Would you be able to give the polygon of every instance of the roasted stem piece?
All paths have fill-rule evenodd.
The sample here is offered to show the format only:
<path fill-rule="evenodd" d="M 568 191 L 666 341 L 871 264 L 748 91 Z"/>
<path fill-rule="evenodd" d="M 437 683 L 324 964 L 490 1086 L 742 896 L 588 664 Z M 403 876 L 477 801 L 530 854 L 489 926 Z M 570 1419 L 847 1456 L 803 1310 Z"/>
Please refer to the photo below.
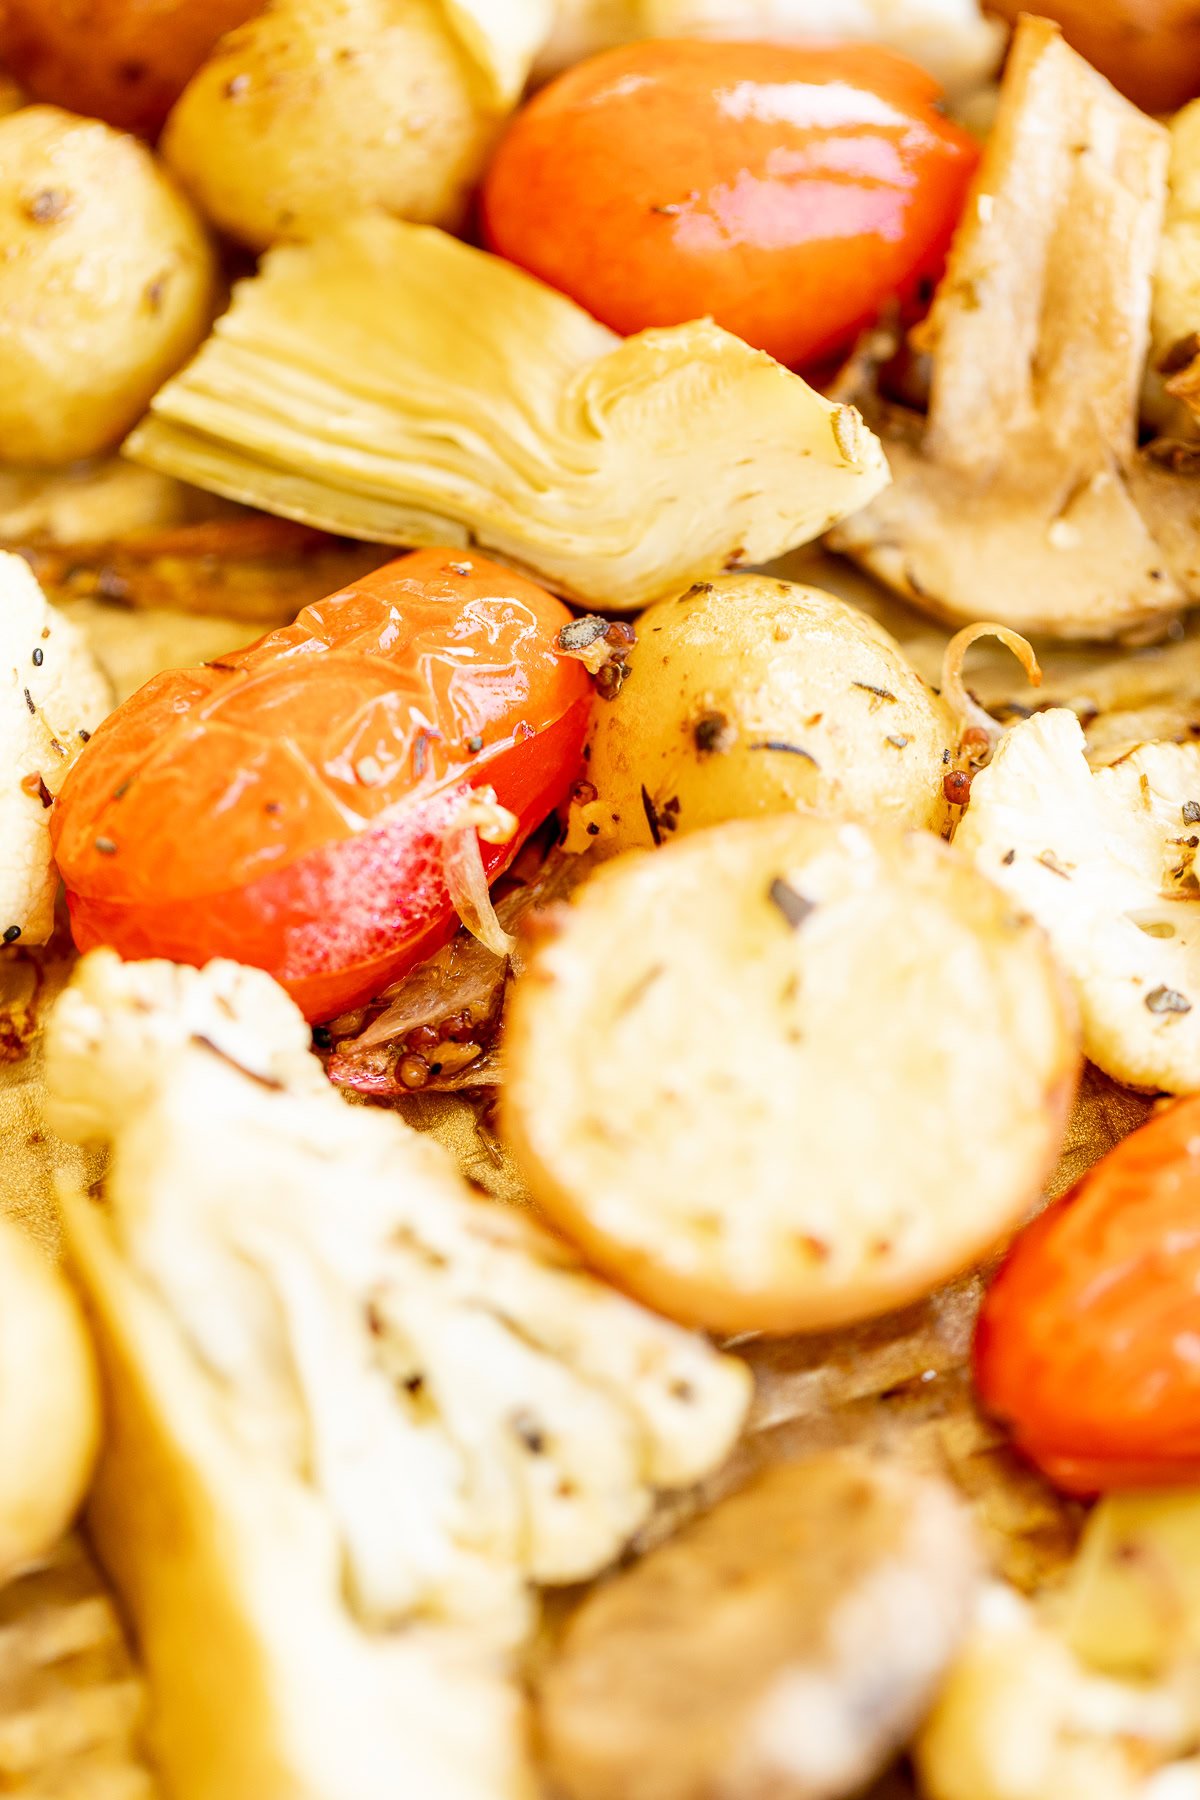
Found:
<path fill-rule="evenodd" d="M 202 972 L 96 953 L 84 960 L 48 1027 L 47 1080 L 52 1121 L 67 1138 L 112 1145 L 104 1206 L 68 1197 L 68 1234 L 96 1324 L 108 1389 L 109 1433 L 91 1511 L 95 1541 L 130 1615 L 149 1672 L 157 1749 L 175 1800 L 392 1800 L 399 1789 L 425 1800 L 500 1800 L 529 1791 L 510 1656 L 531 1623 L 530 1584 L 582 1580 L 610 1562 L 649 1514 L 657 1487 L 690 1484 L 725 1457 L 745 1413 L 749 1376 L 742 1365 L 610 1292 L 521 1213 L 475 1198 L 441 1151 L 390 1114 L 347 1107 L 325 1081 L 300 1014 L 265 974 L 218 962 Z"/>
<path fill-rule="evenodd" d="M 565 594 L 602 609 L 643 606 L 727 567 L 762 562 L 814 537 L 877 493 L 888 478 L 883 452 L 852 406 L 833 404 L 767 357 L 705 320 L 620 340 L 569 301 L 513 267 L 438 231 L 383 218 L 362 218 L 310 245 L 275 248 L 257 277 L 238 286 L 233 305 L 191 366 L 162 390 L 126 448 L 136 459 L 235 499 L 349 536 L 401 544 L 481 543 Z"/>
<path fill-rule="evenodd" d="M 1165 198 L 1166 132 L 1123 99 L 1042 20 L 1026 18 L 1019 28 L 1005 77 L 998 117 L 923 338 L 933 357 L 928 416 L 886 408 L 876 418 L 893 469 L 894 486 L 841 527 L 834 541 L 896 590 L 942 618 L 983 618 L 1066 637 L 1151 636 L 1200 593 L 1200 543 L 1194 519 L 1200 488 L 1136 443 L 1136 404 L 1149 337 L 1150 288 Z"/>

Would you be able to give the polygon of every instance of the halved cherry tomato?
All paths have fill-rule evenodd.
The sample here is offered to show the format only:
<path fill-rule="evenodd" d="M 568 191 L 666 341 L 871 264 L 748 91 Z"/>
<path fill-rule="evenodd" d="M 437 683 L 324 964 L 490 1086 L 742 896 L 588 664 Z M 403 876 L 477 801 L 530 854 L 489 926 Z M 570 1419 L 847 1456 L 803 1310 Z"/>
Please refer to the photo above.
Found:
<path fill-rule="evenodd" d="M 980 154 L 973 138 L 935 110 L 940 88 L 923 70 L 888 51 L 867 45 L 795 46 L 662 40 L 617 48 L 576 66 L 536 95 L 510 126 L 487 175 L 483 195 L 483 224 L 491 247 L 565 293 L 619 333 L 707 316 L 788 365 L 803 365 L 845 346 L 888 298 L 939 270 Z"/>
<path fill-rule="evenodd" d="M 1173 1105 L 1125 1140 L 1018 1238 L 984 1302 L 975 1340 L 975 1377 L 984 1404 L 1012 1427 L 1017 1443 L 1058 1486 L 1075 1493 L 1200 1482 L 1200 1096 Z"/>
<path fill-rule="evenodd" d="M 195 965 L 220 955 L 266 969 L 285 985 L 310 1018 L 330 1017 L 369 998 L 448 937 L 457 924 L 442 867 L 443 837 L 473 787 L 489 786 L 519 820 L 517 835 L 504 845 L 480 845 L 489 881 L 503 871 L 529 833 L 564 799 L 579 769 L 592 684 L 578 662 L 555 653 L 555 638 L 571 614 L 535 584 L 475 555 L 430 549 L 401 559 L 301 612 L 295 623 L 224 659 L 155 677 L 98 729 L 68 777 L 53 813 L 52 834 L 78 948 L 109 944 L 127 958 L 160 956 Z"/>

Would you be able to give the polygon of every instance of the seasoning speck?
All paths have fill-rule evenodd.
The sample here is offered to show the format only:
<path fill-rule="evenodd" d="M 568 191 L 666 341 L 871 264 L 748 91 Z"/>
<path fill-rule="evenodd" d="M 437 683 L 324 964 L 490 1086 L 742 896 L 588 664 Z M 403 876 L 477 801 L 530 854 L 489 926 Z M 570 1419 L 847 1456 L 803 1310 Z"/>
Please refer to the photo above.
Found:
<path fill-rule="evenodd" d="M 804 758 L 815 767 L 820 768 L 818 761 L 807 749 L 785 740 L 769 739 L 750 744 L 749 748 L 755 751 L 766 750 L 794 755 Z"/>
<path fill-rule="evenodd" d="M 1188 998 L 1179 991 L 1160 985 L 1145 996 L 1145 1005 L 1150 1012 L 1157 1015 L 1170 1014 L 1187 1014 L 1192 1008 L 1192 1004 Z"/>
<path fill-rule="evenodd" d="M 720 710 L 702 713 L 695 721 L 693 727 L 693 738 L 696 749 L 700 754 L 724 754 L 730 750 L 736 738 L 736 731 L 726 714 Z"/>
<path fill-rule="evenodd" d="M 964 806 L 968 803 L 970 795 L 971 777 L 966 771 L 954 770 L 947 773 L 943 779 L 943 794 L 948 803 L 957 806 Z"/>
<path fill-rule="evenodd" d="M 35 667 L 41 667 L 44 662 L 44 652 L 40 646 L 34 649 L 32 653 L 32 662 Z"/>
<path fill-rule="evenodd" d="M 473 754 L 477 754 L 482 750 L 484 741 L 481 734 L 474 734 L 467 741 L 466 746 L 469 752 Z"/>
<path fill-rule="evenodd" d="M 53 224 L 65 218 L 71 210 L 71 201 L 68 193 L 60 189 L 47 188 L 38 191 L 23 205 L 26 216 L 33 222 L 39 224 Z"/>
<path fill-rule="evenodd" d="M 117 845 L 112 839 L 106 836 L 98 836 L 94 841 L 94 847 L 97 853 L 104 855 L 114 855 L 117 850 Z"/>
<path fill-rule="evenodd" d="M 23 692 L 24 700 L 28 710 L 31 715 L 36 715 L 37 710 L 30 691 L 28 687 L 24 687 Z"/>
<path fill-rule="evenodd" d="M 885 741 L 890 745 L 898 749 L 903 749 L 909 744 L 910 740 L 908 737 L 902 734 L 892 734 L 887 736 Z"/>
<path fill-rule="evenodd" d="M 558 635 L 558 647 L 565 651 L 578 651 L 586 648 L 606 637 L 609 621 L 598 615 L 587 615 L 569 622 L 562 627 Z"/>
<path fill-rule="evenodd" d="M 1200 802 L 1188 801 L 1182 806 L 1182 819 L 1185 824 L 1193 824 L 1200 823 Z"/>
<path fill-rule="evenodd" d="M 450 572 L 463 577 L 473 574 L 473 566 L 470 562 L 464 561 L 452 562 L 448 565 Z"/>
<path fill-rule="evenodd" d="M 781 878 L 774 878 L 768 889 L 768 899 L 780 912 L 791 929 L 795 930 L 802 926 L 816 908 L 816 904 Z"/>
<path fill-rule="evenodd" d="M 653 841 L 656 847 L 660 846 L 662 842 L 662 832 L 661 823 L 653 801 L 643 784 L 640 790 L 643 809 Z"/>
<path fill-rule="evenodd" d="M 3 940 L 5 944 L 11 944 L 21 937 L 22 933 L 22 928 L 18 925 L 11 925 L 3 931 Z"/>

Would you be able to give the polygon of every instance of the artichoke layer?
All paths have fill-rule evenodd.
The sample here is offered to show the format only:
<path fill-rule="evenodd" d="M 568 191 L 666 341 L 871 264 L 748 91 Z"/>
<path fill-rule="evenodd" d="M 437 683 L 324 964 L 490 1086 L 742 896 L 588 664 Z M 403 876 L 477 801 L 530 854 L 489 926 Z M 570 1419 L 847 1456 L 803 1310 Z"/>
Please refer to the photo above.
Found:
<path fill-rule="evenodd" d="M 236 292 L 233 305 L 193 363 L 163 389 L 125 448 L 134 459 L 235 499 L 358 538 L 411 545 L 478 542 L 590 607 L 642 607 L 726 568 L 767 561 L 816 536 L 875 496 L 889 480 L 882 448 L 852 407 L 829 402 L 796 376 L 707 320 L 619 339 L 565 298 L 524 273 L 437 230 L 366 216 L 307 246 L 279 246 Z"/>

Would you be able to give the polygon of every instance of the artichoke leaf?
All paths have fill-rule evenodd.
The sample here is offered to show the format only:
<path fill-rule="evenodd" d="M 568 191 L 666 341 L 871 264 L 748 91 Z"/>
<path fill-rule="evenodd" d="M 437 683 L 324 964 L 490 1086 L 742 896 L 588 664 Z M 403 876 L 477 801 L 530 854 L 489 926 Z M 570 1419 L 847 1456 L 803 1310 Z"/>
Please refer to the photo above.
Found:
<path fill-rule="evenodd" d="M 1118 95 L 1044 20 L 1023 21 L 1006 72 L 996 124 L 920 343 L 933 360 L 927 417 L 900 408 L 880 409 L 878 419 L 896 479 L 892 489 L 836 533 L 836 545 L 925 610 L 950 620 L 996 619 L 1017 629 L 1073 638 L 1150 639 L 1199 596 L 1194 477 L 1165 464 L 1160 447 L 1137 448 L 1137 398 L 1149 339 L 1151 284 L 1166 193 L 1167 138 L 1164 130 Z"/>
<path fill-rule="evenodd" d="M 448 23 L 487 80 L 493 99 L 504 108 L 515 105 L 523 90 L 533 59 L 549 33 L 555 10 L 554 0 L 443 0 Z"/>
<path fill-rule="evenodd" d="M 381 217 L 364 217 L 309 245 L 278 246 L 246 283 L 193 363 L 161 391 L 125 449 L 136 460 L 227 496 L 342 534 L 390 543 L 477 542 L 590 608 L 639 608 L 730 567 L 761 563 L 815 537 L 878 493 L 889 477 L 882 449 L 853 407 L 827 400 L 770 358 L 705 320 L 619 339 L 559 294 L 509 265 L 438 231 Z"/>

